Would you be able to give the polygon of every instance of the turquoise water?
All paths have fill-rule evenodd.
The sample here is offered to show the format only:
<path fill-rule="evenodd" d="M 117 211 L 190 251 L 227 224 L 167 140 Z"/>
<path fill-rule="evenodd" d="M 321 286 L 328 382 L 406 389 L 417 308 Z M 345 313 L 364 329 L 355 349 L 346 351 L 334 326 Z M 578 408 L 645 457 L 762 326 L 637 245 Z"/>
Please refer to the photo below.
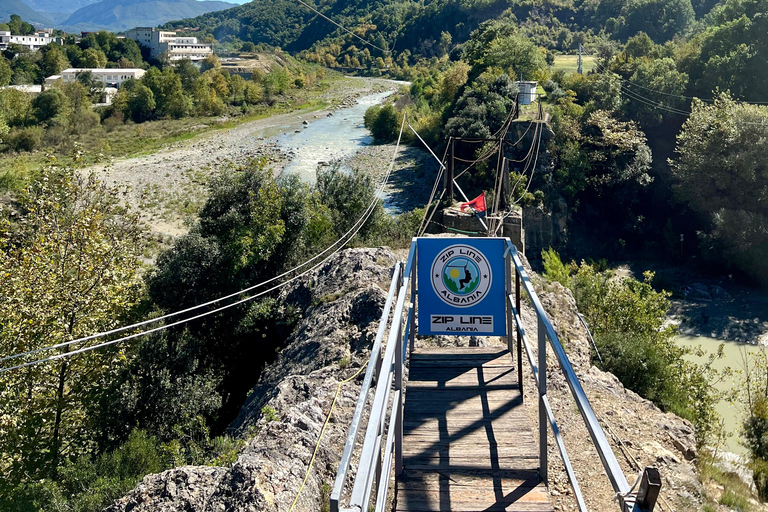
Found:
<path fill-rule="evenodd" d="M 730 367 L 734 371 L 734 375 L 714 384 L 719 390 L 730 391 L 736 386 L 742 386 L 743 379 L 739 373 L 744 366 L 744 360 L 748 354 L 755 354 L 765 349 L 764 347 L 735 341 L 724 341 L 713 338 L 681 335 L 675 337 L 675 341 L 678 345 L 695 349 L 700 348 L 707 353 L 702 356 L 690 355 L 686 358 L 699 363 L 705 363 L 708 359 L 708 355 L 716 352 L 720 344 L 724 344 L 724 357 L 715 361 L 713 367 L 719 370 Z M 734 403 L 722 399 L 716 407 L 718 414 L 724 419 L 726 432 L 732 434 L 726 440 L 724 449 L 739 454 L 746 454 L 746 450 L 739 442 L 740 429 L 744 418 L 742 405 L 738 402 Z"/>

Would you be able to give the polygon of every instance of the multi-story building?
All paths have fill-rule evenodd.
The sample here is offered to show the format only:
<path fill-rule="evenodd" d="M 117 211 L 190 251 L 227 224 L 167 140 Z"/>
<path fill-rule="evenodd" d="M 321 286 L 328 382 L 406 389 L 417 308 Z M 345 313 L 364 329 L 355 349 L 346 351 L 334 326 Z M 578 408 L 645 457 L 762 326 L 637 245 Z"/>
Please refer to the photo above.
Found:
<path fill-rule="evenodd" d="M 212 44 L 199 43 L 197 37 L 185 37 L 177 36 L 176 32 L 164 31 L 150 27 L 137 27 L 126 32 L 126 38 L 134 39 L 140 44 L 150 48 L 150 53 L 153 58 L 158 58 L 164 55 L 171 61 L 180 60 L 185 58 L 194 61 L 202 60 L 213 53 Z"/>
<path fill-rule="evenodd" d="M 0 31 L 0 50 L 5 50 L 9 44 L 17 44 L 30 50 L 35 51 L 51 43 L 56 43 L 61 44 L 61 39 L 59 38 L 53 37 L 51 31 L 45 30 L 47 31 L 39 31 L 31 35 L 12 35 L 10 31 Z"/>
<path fill-rule="evenodd" d="M 105 68 L 101 69 L 87 68 L 69 68 L 62 71 L 60 75 L 54 75 L 46 78 L 46 85 L 50 85 L 60 80 L 64 83 L 72 83 L 77 79 L 77 75 L 84 72 L 91 72 L 93 78 L 103 83 L 107 87 L 119 88 L 127 79 L 139 79 L 144 76 L 146 70 L 135 68 Z"/>

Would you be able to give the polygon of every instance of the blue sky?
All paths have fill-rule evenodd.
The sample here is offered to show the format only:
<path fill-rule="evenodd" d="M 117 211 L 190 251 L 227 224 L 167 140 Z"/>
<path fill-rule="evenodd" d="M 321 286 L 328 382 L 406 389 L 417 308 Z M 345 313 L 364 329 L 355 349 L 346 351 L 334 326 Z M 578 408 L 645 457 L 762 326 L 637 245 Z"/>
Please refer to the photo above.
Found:
<path fill-rule="evenodd" d="M 242 4 L 247 3 L 252 0 L 221 0 L 231 3 Z M 200 1 L 204 1 L 202 0 L 197 0 Z"/>

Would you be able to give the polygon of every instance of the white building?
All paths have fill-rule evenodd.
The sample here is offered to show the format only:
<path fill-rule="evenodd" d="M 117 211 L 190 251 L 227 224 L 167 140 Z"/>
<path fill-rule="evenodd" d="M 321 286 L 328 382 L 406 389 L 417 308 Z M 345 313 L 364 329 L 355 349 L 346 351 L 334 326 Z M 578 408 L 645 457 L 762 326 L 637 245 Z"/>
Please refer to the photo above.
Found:
<path fill-rule="evenodd" d="M 30 50 L 35 51 L 51 43 L 56 43 L 61 44 L 60 38 L 53 37 L 51 32 L 47 31 L 40 31 L 30 35 L 11 35 L 11 31 L 0 31 L 0 50 L 6 50 L 9 44 L 18 44 Z"/>
<path fill-rule="evenodd" d="M 105 68 L 101 69 L 85 68 L 69 68 L 62 71 L 60 75 L 56 75 L 46 78 L 45 82 L 46 86 L 51 85 L 59 81 L 66 83 L 71 83 L 76 81 L 78 74 L 85 72 L 91 72 L 93 78 L 103 83 L 107 87 L 119 88 L 123 82 L 129 79 L 141 79 L 144 75 L 146 70 L 135 68 Z"/>
<path fill-rule="evenodd" d="M 150 53 L 152 57 L 157 58 L 164 54 L 168 55 L 169 60 L 173 61 L 177 60 L 188 59 L 195 61 L 203 60 L 209 55 L 213 54 L 212 44 L 199 43 L 197 37 L 181 37 L 176 35 L 176 32 L 167 31 L 163 31 L 150 27 L 139 27 L 129 30 L 126 34 L 126 38 L 134 39 L 140 44 L 150 48 Z"/>
<path fill-rule="evenodd" d="M 519 95 L 518 94 L 519 104 L 524 105 L 529 105 L 533 103 L 537 97 L 537 81 L 518 81 L 514 83 L 516 83 L 518 87 Z"/>

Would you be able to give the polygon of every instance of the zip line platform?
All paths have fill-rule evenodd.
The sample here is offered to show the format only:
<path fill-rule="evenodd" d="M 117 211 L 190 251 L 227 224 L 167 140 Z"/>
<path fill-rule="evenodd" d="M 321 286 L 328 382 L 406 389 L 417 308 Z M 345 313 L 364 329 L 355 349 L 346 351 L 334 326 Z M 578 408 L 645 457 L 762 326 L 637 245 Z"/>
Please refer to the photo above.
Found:
<path fill-rule="evenodd" d="M 539 457 L 529 420 L 524 407 L 511 354 L 504 348 L 483 347 L 479 348 L 451 348 L 417 349 L 410 355 L 410 368 L 404 407 L 403 442 L 403 471 L 398 479 L 393 510 L 406 512 L 453 511 L 469 512 L 484 511 L 548 512 L 553 510 L 546 487 L 539 477 Z"/>
<path fill-rule="evenodd" d="M 547 394 L 547 349 L 561 370 L 618 502 L 615 507 L 622 512 L 653 512 L 662 485 L 659 468 L 647 467 L 631 488 L 576 373 L 538 297 L 517 248 L 506 238 L 426 238 L 413 238 L 407 262 L 396 265 L 330 498 L 330 512 L 479 512 L 483 511 L 554 512 L 548 489 L 548 442 L 554 437 L 579 512 L 589 512 Z M 476 335 L 506 338 L 506 347 L 416 348 L 416 333 L 422 336 Z M 535 439 L 523 401 L 522 388 L 524 355 L 533 375 L 538 404 L 538 444 Z M 535 315 L 537 352 L 534 356 L 521 315 L 521 298 L 525 292 Z M 365 429 L 364 440 L 356 466 L 352 459 L 360 431 Z M 348 470 L 353 469 L 354 478 L 347 481 Z M 394 475 L 393 499 L 389 489 Z M 369 401 L 375 380 L 375 392 Z"/>

